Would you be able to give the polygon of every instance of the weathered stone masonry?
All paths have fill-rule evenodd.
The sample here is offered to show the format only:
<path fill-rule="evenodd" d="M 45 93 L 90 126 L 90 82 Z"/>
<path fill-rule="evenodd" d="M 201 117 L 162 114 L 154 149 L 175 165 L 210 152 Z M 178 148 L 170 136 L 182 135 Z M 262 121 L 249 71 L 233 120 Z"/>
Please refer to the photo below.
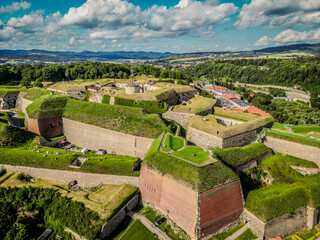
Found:
<path fill-rule="evenodd" d="M 154 139 L 136 136 L 119 132 L 114 131 L 107 129 L 95 126 L 64 118 L 63 119 L 63 131 L 68 141 L 76 145 L 76 146 L 83 147 L 94 150 L 102 149 L 106 149 L 108 153 L 114 152 L 118 155 L 124 155 L 135 156 L 143 158 L 150 147 Z"/>

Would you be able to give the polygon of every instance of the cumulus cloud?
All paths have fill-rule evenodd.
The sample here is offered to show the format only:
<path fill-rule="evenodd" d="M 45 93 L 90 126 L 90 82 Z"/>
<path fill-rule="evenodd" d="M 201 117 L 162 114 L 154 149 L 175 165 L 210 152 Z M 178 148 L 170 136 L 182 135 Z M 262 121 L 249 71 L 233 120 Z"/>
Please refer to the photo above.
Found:
<path fill-rule="evenodd" d="M 320 28 L 316 30 L 305 31 L 301 32 L 292 30 L 287 30 L 283 31 L 277 35 L 273 38 L 270 38 L 266 36 L 264 36 L 258 40 L 255 44 L 255 46 L 279 45 L 282 44 L 288 43 L 307 42 L 315 42 L 320 41 Z"/>
<path fill-rule="evenodd" d="M 24 15 L 24 16 L 20 18 L 16 18 L 14 17 L 10 18 L 8 22 L 7 23 L 8 26 L 11 26 L 17 28 L 32 28 L 36 26 L 44 24 L 43 23 L 43 11 L 37 11 L 35 12 L 30 13 L 32 14 Z"/>
<path fill-rule="evenodd" d="M 13 2 L 11 5 L 3 6 L 0 7 L 0 15 L 2 15 L 6 13 L 12 13 L 16 11 L 23 10 L 25 10 L 31 7 L 31 3 L 24 1 L 20 1 L 22 2 Z"/>
<path fill-rule="evenodd" d="M 60 19 L 60 24 L 71 27 L 91 29 L 90 35 L 91 39 L 109 39 L 132 38 L 148 38 L 171 37 L 177 37 L 189 33 L 193 30 L 197 30 L 205 26 L 209 26 L 221 23 L 229 16 L 237 12 L 238 8 L 232 3 L 226 3 L 222 4 L 217 0 L 196 1 L 194 0 L 182 0 L 175 6 L 171 7 L 159 6 L 155 5 L 148 9 L 142 11 L 140 7 L 126 1 L 120 0 L 86 0 L 88 1 L 78 8 L 72 8 Z"/>
<path fill-rule="evenodd" d="M 320 25 L 320 1 L 316 0 L 284 0 L 280 1 L 276 0 L 253 0 L 248 4 L 244 4 L 241 10 L 239 16 L 239 20 L 233 25 L 238 28 L 243 29 L 263 25 L 269 27 L 290 27 L 298 25 L 311 27 Z"/>

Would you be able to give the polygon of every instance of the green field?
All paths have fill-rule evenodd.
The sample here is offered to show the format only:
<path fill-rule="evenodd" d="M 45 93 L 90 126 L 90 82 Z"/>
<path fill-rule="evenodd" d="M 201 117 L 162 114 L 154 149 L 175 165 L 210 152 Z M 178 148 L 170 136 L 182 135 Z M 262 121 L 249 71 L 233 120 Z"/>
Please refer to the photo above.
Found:
<path fill-rule="evenodd" d="M 235 111 L 227 109 L 224 109 L 219 107 L 215 107 L 214 110 L 214 115 L 222 117 L 228 118 L 245 122 L 261 117 L 259 115 L 247 113 Z"/>
<path fill-rule="evenodd" d="M 257 236 L 253 233 L 251 229 L 248 228 L 248 229 L 243 232 L 239 237 L 235 238 L 235 240 L 253 240 L 257 239 Z"/>
<path fill-rule="evenodd" d="M 183 158 L 188 160 L 197 164 L 203 164 L 203 163 L 211 161 L 211 160 L 209 157 L 209 153 L 208 151 L 204 151 L 202 148 L 194 146 L 188 146 L 183 149 L 178 151 L 174 151 L 172 154 Z"/>
<path fill-rule="evenodd" d="M 171 151 L 169 150 L 173 150 L 175 151 L 183 147 L 185 143 L 185 141 L 181 138 L 172 136 L 168 134 L 167 134 L 165 138 L 164 145 L 167 147 L 162 147 L 162 150 L 166 152 Z"/>
<path fill-rule="evenodd" d="M 198 96 L 193 98 L 188 101 L 188 105 L 178 105 L 174 107 L 172 111 L 175 112 L 180 112 L 197 114 L 202 112 L 212 110 L 216 102 L 216 100 L 210 98 L 206 98 L 201 96 Z"/>
<path fill-rule="evenodd" d="M 302 134 L 305 135 L 311 132 L 320 133 L 320 126 L 316 125 L 311 125 L 307 126 L 309 125 L 302 126 L 296 125 L 298 126 L 294 126 L 290 127 L 293 132 L 298 134 Z"/>
<path fill-rule="evenodd" d="M 274 122 L 274 124 L 273 124 L 271 129 L 275 130 L 286 131 L 287 129 L 287 127 L 283 124 L 279 124 L 281 123 Z"/>
<path fill-rule="evenodd" d="M 240 164 L 260 156 L 261 155 L 270 152 L 270 149 L 262 143 L 253 143 L 255 144 L 248 145 L 244 147 L 237 147 L 224 149 L 216 148 L 212 152 L 221 160 L 229 165 L 234 166 L 234 167 Z"/>
<path fill-rule="evenodd" d="M 240 223 L 240 224 L 233 228 L 225 232 L 219 234 L 210 239 L 211 240 L 224 240 L 236 232 L 245 225 L 243 224 L 245 223 Z"/>
<path fill-rule="evenodd" d="M 46 95 L 50 95 L 50 91 L 38 88 L 32 88 L 25 90 L 26 94 L 26 96 L 25 94 L 23 98 L 25 98 L 25 99 L 33 101 L 42 96 Z"/>
<path fill-rule="evenodd" d="M 143 240 L 155 240 L 157 239 L 150 230 L 143 225 L 139 220 L 133 220 L 132 224 L 130 224 L 128 228 L 118 239 L 131 240 L 138 240 L 136 239 Z"/>

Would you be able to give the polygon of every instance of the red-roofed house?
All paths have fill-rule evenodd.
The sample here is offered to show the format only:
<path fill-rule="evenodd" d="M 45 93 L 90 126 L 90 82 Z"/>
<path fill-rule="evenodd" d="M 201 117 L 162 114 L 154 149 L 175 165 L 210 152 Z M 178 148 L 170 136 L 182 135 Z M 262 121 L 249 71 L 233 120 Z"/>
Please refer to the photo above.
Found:
<path fill-rule="evenodd" d="M 206 89 L 207 91 L 211 91 L 215 88 L 211 87 L 207 87 Z"/>
<path fill-rule="evenodd" d="M 214 89 L 221 90 L 228 90 L 228 88 L 220 86 L 217 86 L 217 84 L 214 88 Z"/>
<path fill-rule="evenodd" d="M 237 99 L 237 97 L 233 95 L 227 93 L 227 95 L 226 93 L 223 97 L 227 100 L 230 101 L 232 99 Z"/>
<path fill-rule="evenodd" d="M 269 117 L 273 118 L 271 115 L 261 110 L 256 107 L 252 106 L 248 107 L 250 108 L 247 108 L 248 113 L 255 114 L 257 114 L 263 117 Z"/>
<path fill-rule="evenodd" d="M 230 110 L 241 112 L 245 112 L 241 109 L 232 109 Z"/>

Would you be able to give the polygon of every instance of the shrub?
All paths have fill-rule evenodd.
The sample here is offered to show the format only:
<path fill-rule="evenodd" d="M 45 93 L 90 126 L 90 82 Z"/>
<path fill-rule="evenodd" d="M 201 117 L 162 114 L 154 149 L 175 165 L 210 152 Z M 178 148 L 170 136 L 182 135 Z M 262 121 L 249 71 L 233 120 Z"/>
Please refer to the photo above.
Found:
<path fill-rule="evenodd" d="M 111 103 L 110 102 L 111 97 L 108 95 L 106 94 L 103 96 L 102 103 L 107 104 Z"/>
<path fill-rule="evenodd" d="M 7 171 L 4 169 L 0 169 L 0 177 L 4 175 L 4 173 L 5 175 Z"/>

